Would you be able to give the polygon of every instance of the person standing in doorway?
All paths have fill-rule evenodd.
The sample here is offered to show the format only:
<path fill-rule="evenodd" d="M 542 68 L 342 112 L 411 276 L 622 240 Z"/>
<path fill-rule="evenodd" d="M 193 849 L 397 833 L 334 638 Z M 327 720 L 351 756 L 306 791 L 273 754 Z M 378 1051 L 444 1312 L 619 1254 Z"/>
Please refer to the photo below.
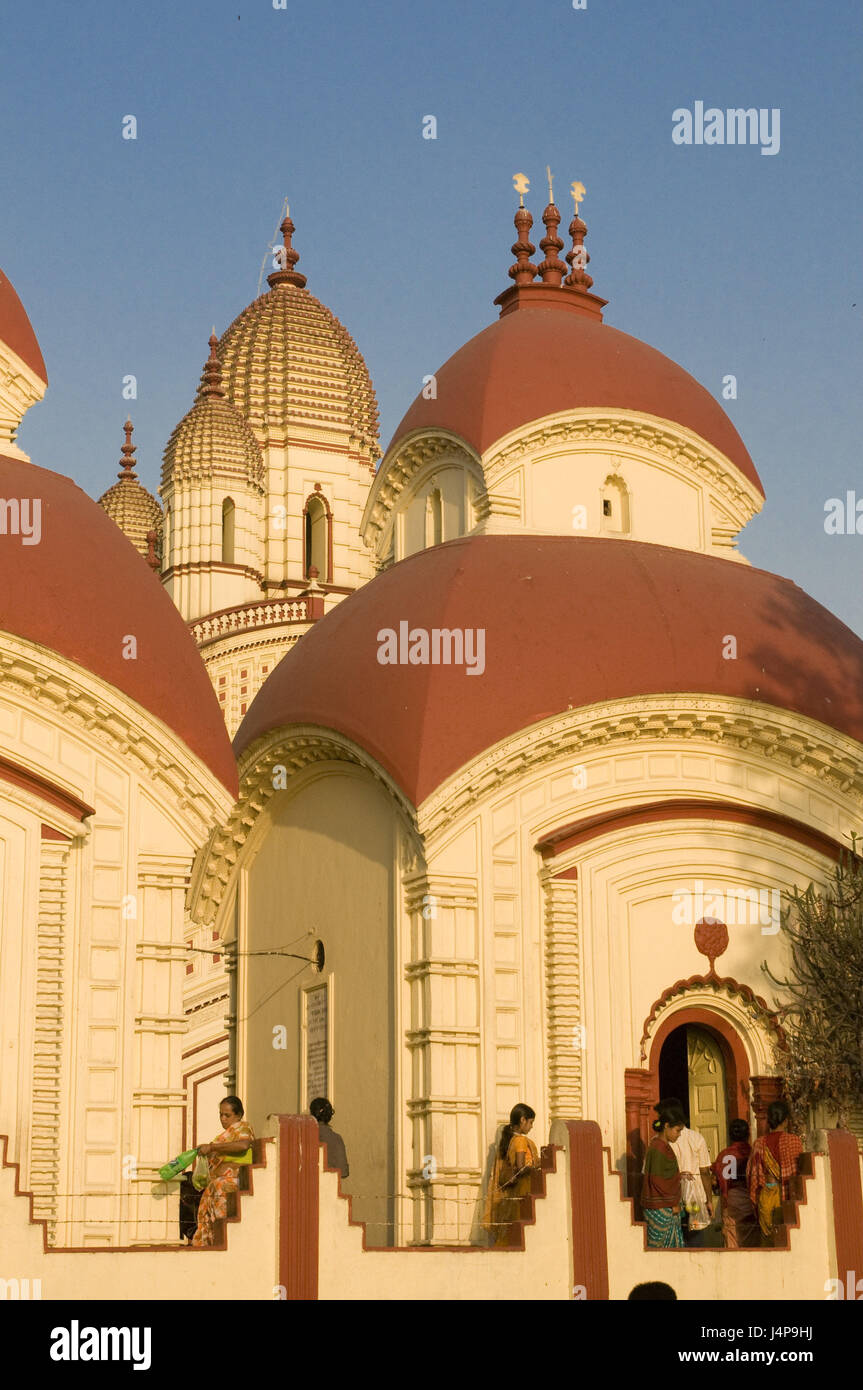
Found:
<path fill-rule="evenodd" d="M 731 1120 L 729 1128 L 731 1143 L 720 1152 L 712 1168 L 722 1201 L 722 1222 L 725 1245 L 728 1249 L 748 1248 L 758 1243 L 758 1228 L 752 1203 L 747 1189 L 746 1170 L 751 1151 L 748 1123 L 742 1119 Z"/>
<path fill-rule="evenodd" d="M 325 1145 L 326 1165 L 337 1170 L 343 1180 L 349 1176 L 349 1168 L 344 1141 L 341 1135 L 330 1128 L 330 1122 L 335 1112 L 333 1106 L 326 1098 L 319 1097 L 310 1102 L 310 1113 L 318 1122 L 319 1142 Z"/>
<path fill-rule="evenodd" d="M 684 1125 L 679 1136 L 672 1146 L 681 1172 L 681 1202 L 687 1217 L 687 1227 L 684 1237 L 684 1244 L 689 1248 L 699 1248 L 707 1243 L 708 1231 L 713 1221 L 711 1161 L 706 1141 L 700 1133 Z M 682 1105 L 677 1099 L 668 1102 L 678 1106 L 682 1114 Z"/>

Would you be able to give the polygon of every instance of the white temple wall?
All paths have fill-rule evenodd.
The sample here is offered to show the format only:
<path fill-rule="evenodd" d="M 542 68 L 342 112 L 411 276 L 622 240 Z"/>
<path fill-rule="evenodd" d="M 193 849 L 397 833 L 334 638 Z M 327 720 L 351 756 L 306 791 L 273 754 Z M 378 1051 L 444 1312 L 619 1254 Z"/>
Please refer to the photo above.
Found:
<path fill-rule="evenodd" d="M 613 537 L 665 545 L 748 563 L 736 548 L 738 534 L 764 503 L 760 492 L 725 456 L 683 426 L 634 411 L 576 409 L 539 419 L 493 443 L 479 462 L 466 443 L 441 430 L 413 436 L 384 460 L 371 490 L 363 521 L 363 533 L 382 566 L 435 544 L 429 513 L 429 494 L 441 491 L 443 542 L 462 534 L 518 534 Z"/>
<path fill-rule="evenodd" d="M 258 820 L 241 873 L 240 903 L 239 1038 L 241 1095 L 256 1133 L 262 1133 L 268 1114 L 308 1111 L 308 1102 L 322 1092 L 336 1108 L 335 1128 L 345 1136 L 351 1173 L 347 1190 L 356 1195 L 357 1218 L 369 1222 L 369 1240 L 380 1245 L 391 1239 L 396 1216 L 397 1056 L 397 944 L 394 920 L 398 828 L 392 801 L 368 773 L 348 764 L 317 763 L 289 781 L 287 790 L 275 794 Z M 326 1085 L 312 1084 L 307 1074 L 304 1035 L 304 991 L 326 988 L 328 1000 Z M 241 952 L 286 950 L 308 957 L 315 939 L 322 940 L 327 958 L 321 975 L 294 959 L 244 957 Z"/>
<path fill-rule="evenodd" d="M 176 1239 L 176 1207 L 150 1196 L 155 1169 L 179 1150 L 184 1099 L 180 1041 L 187 1028 L 184 1011 L 186 891 L 193 854 L 213 821 L 231 805 L 228 795 L 169 730 L 115 690 L 52 654 L 52 681 L 59 683 L 74 711 L 78 699 L 91 728 L 44 697 L 37 703 L 11 680 L 0 698 L 1 755 L 95 810 L 85 818 L 61 809 L 39 791 L 0 780 L 4 834 L 0 984 L 3 1079 L 0 1132 L 9 1133 L 14 1157 L 56 1244 L 98 1246 Z M 38 650 L 4 636 L 22 663 L 41 660 Z M 152 753 L 152 768 L 121 746 L 132 730 L 144 757 Z M 91 712 L 110 708 L 105 727 Z M 154 774 L 159 753 L 165 762 Z"/>
<path fill-rule="evenodd" d="M 266 503 L 267 521 L 267 577 L 271 580 L 303 580 L 305 575 L 304 508 L 317 483 L 332 515 L 332 580 L 322 571 L 318 582 L 354 588 L 372 576 L 371 562 L 359 538 L 359 525 L 372 477 L 361 462 L 349 452 L 345 438 L 337 433 L 319 430 L 320 447 L 297 443 L 281 446 L 272 443 L 263 445 L 267 466 L 268 492 Z"/>
<path fill-rule="evenodd" d="M 426 871 L 429 882 L 442 875 L 476 884 L 479 923 L 478 962 L 481 1009 L 481 1082 L 476 1097 L 458 1101 L 465 1114 L 478 1106 L 480 1144 L 487 1147 L 515 1101 L 524 1100 L 537 1110 L 536 1130 L 542 1134 L 556 1115 L 596 1119 L 617 1161 L 625 1151 L 624 1071 L 646 1065 L 640 1054 L 641 1031 L 652 1005 L 669 985 L 709 971 L 709 961 L 695 948 L 692 924 L 674 924 L 675 892 L 703 885 L 706 915 L 728 916 L 711 910 L 710 895 L 715 889 L 737 899 L 738 889 L 779 890 L 828 876 L 833 864 L 825 855 L 777 832 L 703 817 L 627 827 L 588 841 L 542 864 L 536 842 L 557 829 L 599 813 L 666 799 L 720 798 L 732 804 L 786 814 L 842 842 L 859 819 L 859 790 L 785 759 L 695 736 L 636 739 L 633 732 L 619 743 L 553 755 L 548 732 L 559 729 L 559 746 L 579 725 L 579 712 L 548 722 L 482 756 L 420 807 L 418 821 L 426 831 Z M 775 994 L 760 965 L 764 959 L 781 975 L 787 962 L 782 933 L 749 922 L 729 925 L 730 945 L 715 967 L 774 1004 Z M 667 1004 L 669 1012 L 687 1005 L 715 1008 L 737 1029 L 748 1052 L 751 1075 L 773 1073 L 770 1031 L 738 1000 L 696 989 Z M 528 768 L 480 798 L 471 791 L 494 764 L 504 770 L 509 763 Z M 848 754 L 849 741 L 830 734 L 838 766 Z M 793 727 L 795 720 L 776 711 L 772 717 Z M 554 877 L 574 867 L 577 880 Z M 448 797 L 463 810 L 448 814 Z M 828 731 L 805 721 L 821 737 Z"/>

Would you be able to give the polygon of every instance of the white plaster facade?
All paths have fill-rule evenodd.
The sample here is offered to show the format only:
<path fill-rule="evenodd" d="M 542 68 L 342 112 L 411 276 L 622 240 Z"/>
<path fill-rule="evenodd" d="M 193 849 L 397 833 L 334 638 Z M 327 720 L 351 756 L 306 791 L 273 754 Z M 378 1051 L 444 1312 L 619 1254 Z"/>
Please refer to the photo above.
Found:
<path fill-rule="evenodd" d="M 759 491 L 723 453 L 685 427 L 632 410 L 598 411 L 581 408 L 549 416 L 500 439 L 479 458 L 475 450 L 446 430 L 416 431 L 394 443 L 381 464 L 365 510 L 362 532 L 381 569 L 436 542 L 468 534 L 538 534 L 608 536 L 669 546 L 746 562 L 735 546 L 738 534 L 764 503 Z M 436 535 L 432 522 L 432 500 L 439 497 L 442 518 Z"/>
<path fill-rule="evenodd" d="M 4 780 L 0 866 L 3 935 L 0 953 L 0 1050 L 3 1078 L 0 1132 L 10 1135 L 10 1158 L 21 1165 L 21 1183 L 35 1195 L 35 1214 L 47 1219 L 50 1243 L 89 1247 L 177 1242 L 177 1206 L 154 1181 L 158 1167 L 180 1149 L 186 1097 L 180 1056 L 188 1026 L 184 1005 L 187 919 L 185 903 L 190 863 L 197 846 L 231 804 L 227 791 L 168 727 L 119 691 L 56 654 L 0 632 L 2 757 L 35 779 L 31 787 Z M 82 818 L 39 789 L 39 778 L 93 810 Z"/>

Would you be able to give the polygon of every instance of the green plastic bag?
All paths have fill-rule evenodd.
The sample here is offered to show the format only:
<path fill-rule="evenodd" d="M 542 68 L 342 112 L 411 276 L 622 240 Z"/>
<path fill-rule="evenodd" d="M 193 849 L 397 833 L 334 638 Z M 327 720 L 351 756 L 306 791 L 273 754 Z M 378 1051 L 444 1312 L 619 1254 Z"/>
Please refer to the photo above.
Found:
<path fill-rule="evenodd" d="M 179 1155 L 159 1169 L 159 1175 L 162 1180 L 168 1182 L 179 1176 L 189 1165 L 197 1154 L 197 1147 Z"/>

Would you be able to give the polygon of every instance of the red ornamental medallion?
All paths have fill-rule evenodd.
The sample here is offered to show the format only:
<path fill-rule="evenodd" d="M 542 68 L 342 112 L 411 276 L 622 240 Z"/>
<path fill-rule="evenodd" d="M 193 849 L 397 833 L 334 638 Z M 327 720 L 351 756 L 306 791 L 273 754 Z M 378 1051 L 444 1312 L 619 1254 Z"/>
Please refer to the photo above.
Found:
<path fill-rule="evenodd" d="M 699 952 L 709 959 L 711 973 L 714 969 L 714 961 L 723 954 L 729 943 L 728 931 L 726 925 L 718 919 L 708 918 L 701 918 L 695 927 L 694 934 L 695 944 Z"/>

